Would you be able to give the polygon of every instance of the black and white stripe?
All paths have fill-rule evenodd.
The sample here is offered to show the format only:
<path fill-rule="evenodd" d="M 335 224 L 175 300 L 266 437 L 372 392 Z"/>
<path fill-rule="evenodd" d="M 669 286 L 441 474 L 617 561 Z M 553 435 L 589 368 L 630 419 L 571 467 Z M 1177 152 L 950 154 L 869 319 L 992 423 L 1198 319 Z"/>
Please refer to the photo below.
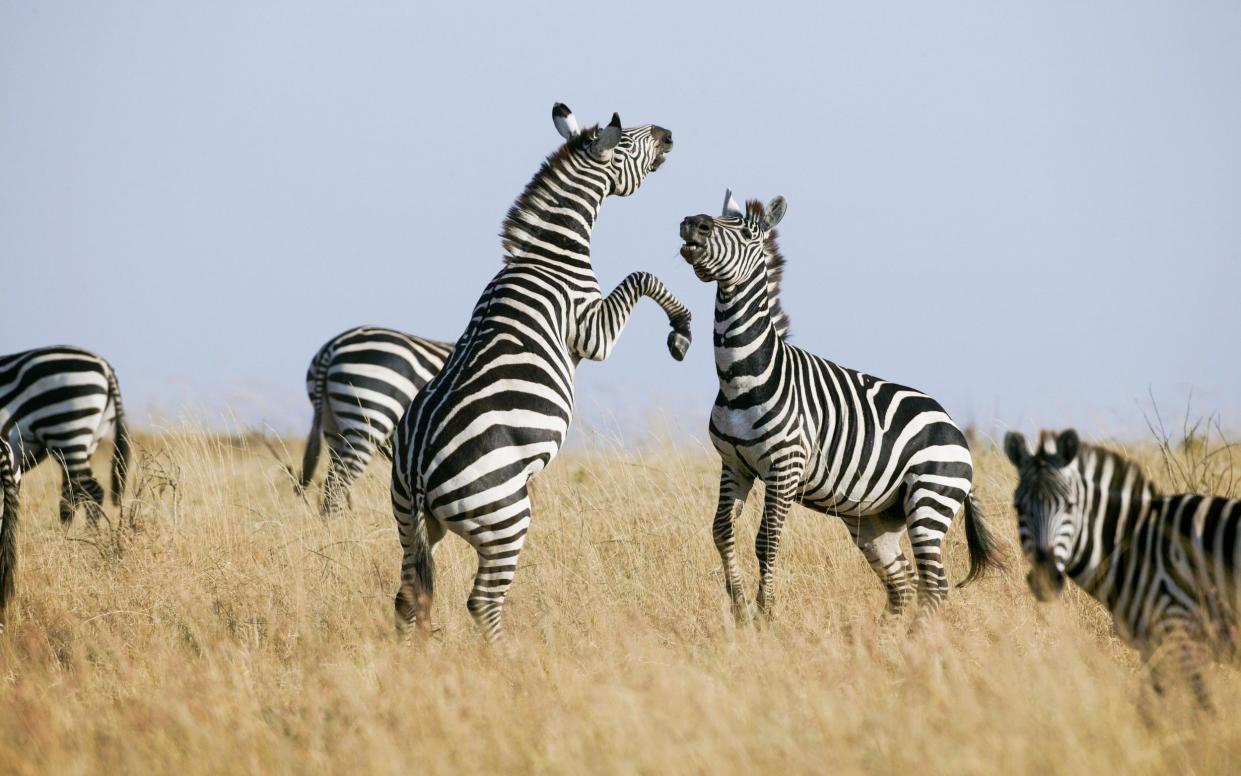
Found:
<path fill-rule="evenodd" d="M 648 173 L 659 167 L 672 146 L 671 133 L 653 124 L 623 129 L 616 114 L 608 126 L 580 131 L 567 107 L 556 105 L 552 119 L 567 142 L 539 169 L 507 216 L 502 235 L 506 265 L 485 288 L 467 328 L 441 373 L 414 399 L 394 438 L 393 504 L 404 554 L 395 611 L 399 628 L 415 622 L 427 628 L 433 587 L 432 550 L 448 530 L 460 535 L 476 549 L 480 563 L 467 606 L 489 640 L 500 636 L 502 608 L 532 514 L 526 484 L 557 454 L 569 426 L 573 403 L 573 376 L 579 359 L 606 360 L 640 296 L 649 296 L 664 309 L 673 328 L 667 346 L 678 361 L 690 343 L 690 313 L 650 273 L 632 273 L 606 298 L 602 296 L 590 259 L 590 237 L 604 198 L 633 194 Z"/>
<path fill-rule="evenodd" d="M 972 492 L 972 461 L 965 437 L 939 404 L 921 392 L 842 367 L 787 343 L 788 321 L 777 299 L 783 267 L 774 229 L 786 211 L 785 201 L 778 197 L 766 207 L 752 201 L 744 213 L 729 194 L 721 218 L 702 215 L 685 218 L 681 224 L 682 254 L 701 281 L 717 283 L 714 341 L 719 390 L 710 418 L 710 435 L 723 461 L 713 535 L 725 569 L 727 590 L 737 619 L 748 620 L 754 612 L 747 604 L 735 551 L 733 520 L 757 479 L 765 484 L 764 508 L 756 543 L 760 577 L 757 596 L 757 613 L 768 614 L 773 604 L 773 570 L 785 518 L 793 502 L 843 518 L 854 540 L 886 587 L 889 611 L 900 611 L 914 590 L 915 575 L 901 548 L 901 533 L 908 533 L 916 562 L 919 599 L 933 609 L 945 598 L 948 585 L 941 558 L 941 542 L 958 510 L 964 505 L 971 566 L 966 583 L 1001 561 Z"/>
<path fill-rule="evenodd" d="M 11 448 L 5 439 L 0 438 L 0 634 L 4 631 L 6 620 L 5 614 L 7 605 L 14 595 L 17 560 L 16 534 L 19 520 L 18 489 L 20 482 L 20 469 L 16 466 Z"/>
<path fill-rule="evenodd" d="M 350 487 L 378 450 L 390 456 L 390 440 L 395 427 L 417 393 L 439 372 L 452 349 L 452 344 L 429 340 L 386 328 L 363 326 L 345 331 L 322 346 L 311 361 L 306 377 L 307 390 L 314 414 L 298 484 L 303 489 L 310 484 L 320 453 L 321 438 L 326 438 L 329 454 L 329 466 L 323 488 L 322 511 L 327 514 L 339 508 L 341 501 L 349 502 Z"/>
<path fill-rule="evenodd" d="M 0 437 L 9 441 L 21 470 L 28 470 L 48 456 L 58 461 L 64 474 L 60 512 L 62 522 L 71 522 L 78 504 L 86 504 L 88 517 L 94 524 L 102 513 L 103 488 L 93 476 L 88 463 L 100 440 L 114 430 L 116 446 L 112 462 L 112 498 L 119 505 L 131 451 L 116 373 L 106 360 L 88 351 L 70 346 L 55 346 L 0 357 Z"/>
<path fill-rule="evenodd" d="M 1188 683 L 1202 705 L 1210 706 L 1202 670 L 1213 656 L 1226 657 L 1235 654 L 1238 608 L 1241 591 L 1241 500 L 1199 495 L 1159 495 L 1137 466 L 1115 452 L 1081 443 L 1075 430 L 1041 433 L 1038 448 L 1031 452 L 1023 435 L 1012 431 L 1005 438 L 1005 451 L 1020 474 L 1014 497 L 1022 549 L 1032 568 L 1027 579 L 1036 598 L 1049 601 L 1062 591 L 1066 575 L 1110 611 L 1118 634 L 1143 654 L 1157 689 L 1169 665 Z"/>

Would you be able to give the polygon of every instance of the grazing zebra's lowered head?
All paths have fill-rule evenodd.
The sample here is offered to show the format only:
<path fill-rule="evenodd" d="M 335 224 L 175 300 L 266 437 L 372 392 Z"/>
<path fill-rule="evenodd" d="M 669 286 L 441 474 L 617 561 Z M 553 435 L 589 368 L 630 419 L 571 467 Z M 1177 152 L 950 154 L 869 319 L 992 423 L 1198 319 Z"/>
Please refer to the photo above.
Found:
<path fill-rule="evenodd" d="M 1006 455 L 1018 470 L 1019 482 L 1014 495 L 1014 505 L 1018 514 L 1020 544 L 1031 569 L 1027 578 L 1031 590 L 1040 601 L 1048 601 L 1060 594 L 1064 586 L 1066 569 L 1083 523 L 1080 507 L 1084 500 L 1084 483 L 1076 460 L 1081 444 L 1076 432 L 1069 428 L 1058 435 L 1043 431 L 1037 451 L 1031 452 L 1023 435 L 1016 432 L 1007 432 L 1004 443 Z"/>
<path fill-rule="evenodd" d="M 698 278 L 705 282 L 717 282 L 722 290 L 727 291 L 761 282 L 766 284 L 769 312 L 778 335 L 783 338 L 789 332 L 789 321 L 780 304 L 779 291 L 784 262 L 778 248 L 775 227 L 785 215 L 787 205 L 784 197 L 778 196 L 765 206 L 757 200 L 750 200 L 744 212 L 728 190 L 721 217 L 712 217 L 704 214 L 686 217 L 681 223 L 680 234 L 684 243 L 680 251 L 682 257 L 690 264 Z"/>

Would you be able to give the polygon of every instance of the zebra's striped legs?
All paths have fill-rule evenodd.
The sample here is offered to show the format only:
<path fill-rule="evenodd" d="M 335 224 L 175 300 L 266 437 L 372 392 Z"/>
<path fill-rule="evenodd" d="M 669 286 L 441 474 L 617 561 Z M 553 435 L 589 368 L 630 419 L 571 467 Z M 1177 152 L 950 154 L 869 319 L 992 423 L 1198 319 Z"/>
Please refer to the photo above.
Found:
<path fill-rule="evenodd" d="M 397 504 L 394 497 L 394 506 L 397 512 L 398 530 L 404 554 L 401 569 L 401 583 L 396 595 L 395 606 L 396 627 L 399 632 L 406 633 L 410 627 L 416 625 L 421 633 L 429 635 L 431 628 L 430 616 L 434 590 L 434 550 L 444 535 L 443 527 L 419 506 L 407 511 Z"/>
<path fill-rule="evenodd" d="M 67 525 L 71 523 L 79 505 L 85 504 L 88 520 L 91 526 L 96 526 L 103 515 L 102 505 L 104 497 L 104 489 L 93 476 L 89 466 L 89 455 L 83 447 L 73 447 L 65 449 L 52 449 L 52 456 L 56 458 L 61 465 L 63 477 L 59 513 L 62 524 Z"/>
<path fill-rule="evenodd" d="M 517 565 L 517 560 L 529 527 L 531 510 L 528 494 L 524 485 L 518 499 L 503 507 L 503 516 L 492 514 L 482 529 L 476 529 L 465 537 L 477 551 L 479 562 L 473 588 L 467 601 L 467 607 L 490 644 L 503 640 L 502 611 L 507 593 L 513 581 Z"/>
<path fill-rule="evenodd" d="M 951 522 L 952 517 L 959 505 L 946 515 L 943 511 L 949 509 L 939 502 L 923 499 L 907 505 L 906 525 L 917 568 L 919 580 L 918 590 L 919 602 L 924 611 L 931 613 L 937 611 L 947 596 L 948 586 L 942 558 L 942 541 Z"/>
<path fill-rule="evenodd" d="M 757 597 L 757 612 L 762 619 L 770 618 L 774 605 L 774 566 L 784 521 L 793 500 L 800 474 L 785 470 L 766 482 L 763 513 L 756 541 L 756 550 L 760 576 Z"/>
<path fill-rule="evenodd" d="M 648 272 L 634 272 L 629 275 L 606 297 L 595 302 L 579 313 L 574 348 L 582 358 L 598 361 L 606 360 L 619 337 L 638 300 L 643 296 L 651 298 L 666 312 L 672 330 L 667 341 L 668 349 L 676 360 L 682 360 L 690 345 L 691 339 L 690 327 L 691 315 L 688 309 L 667 290 L 661 280 Z"/>
<path fill-rule="evenodd" d="M 1164 679 L 1170 674 L 1182 681 L 1188 688 L 1201 709 L 1210 713 L 1214 708 L 1203 674 L 1204 668 L 1211 662 L 1211 655 L 1201 629 L 1190 620 L 1188 613 L 1178 611 L 1164 621 L 1152 627 L 1151 642 L 1144 656 L 1150 673 L 1151 685 L 1157 694 L 1163 695 L 1166 690 Z"/>
<path fill-rule="evenodd" d="M 340 510 L 342 500 L 346 508 L 352 508 L 351 489 L 352 485 L 365 469 L 376 452 L 376 442 L 365 434 L 350 433 L 352 430 L 342 433 L 333 433 L 328 436 L 329 458 L 329 468 L 324 483 L 321 511 L 324 515 L 333 514 Z"/>
<path fill-rule="evenodd" d="M 733 616 L 739 625 L 748 622 L 751 616 L 743 589 L 741 576 L 735 550 L 734 529 L 734 518 L 743 506 L 753 485 L 753 479 L 744 477 L 725 464 L 722 468 L 719 489 L 719 500 L 712 530 L 715 545 L 720 555 L 724 572 L 726 590 L 730 600 Z"/>
<path fill-rule="evenodd" d="M 841 515 L 842 519 L 846 525 L 854 542 L 884 585 L 887 596 L 887 612 L 898 616 L 914 594 L 914 572 L 900 545 L 901 535 L 905 527 L 903 518 L 888 515 L 866 516 L 855 516 Z"/>

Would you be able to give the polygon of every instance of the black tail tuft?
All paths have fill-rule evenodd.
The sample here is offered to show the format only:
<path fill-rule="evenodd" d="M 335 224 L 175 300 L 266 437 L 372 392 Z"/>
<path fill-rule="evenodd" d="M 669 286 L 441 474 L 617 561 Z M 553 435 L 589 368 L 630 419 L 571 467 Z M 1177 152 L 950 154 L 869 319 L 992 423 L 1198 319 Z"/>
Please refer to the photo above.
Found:
<path fill-rule="evenodd" d="M 131 441 L 126 421 L 118 382 L 114 371 L 109 365 L 108 383 L 110 396 L 115 408 L 115 446 L 111 469 L 111 488 L 113 505 L 121 506 L 126 479 L 132 456 Z"/>
<path fill-rule="evenodd" d="M 4 441 L 0 439 L 0 485 L 3 491 L 3 511 L 0 515 L 0 632 L 4 630 L 5 618 L 5 609 L 15 592 L 15 581 L 17 562 L 16 534 L 19 517 L 18 486 L 16 470 L 9 447 Z"/>
<path fill-rule="evenodd" d="M 985 575 L 987 571 L 993 568 L 1002 572 L 1006 570 L 1007 566 L 999 545 L 987 526 L 983 512 L 975 494 L 971 492 L 965 501 L 965 526 L 970 565 L 969 570 L 964 580 L 958 583 L 957 587 L 962 587 Z"/>

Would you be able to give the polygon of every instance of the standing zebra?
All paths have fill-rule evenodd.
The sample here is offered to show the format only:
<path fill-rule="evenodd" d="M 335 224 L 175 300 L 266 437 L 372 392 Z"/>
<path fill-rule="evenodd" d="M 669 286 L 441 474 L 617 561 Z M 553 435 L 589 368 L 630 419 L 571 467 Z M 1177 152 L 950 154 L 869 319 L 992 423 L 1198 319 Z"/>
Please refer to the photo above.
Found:
<path fill-rule="evenodd" d="M 913 573 L 899 543 L 902 530 L 908 532 L 917 566 L 919 600 L 933 611 L 948 594 L 940 543 L 957 512 L 964 503 L 970 567 L 965 584 L 1001 562 L 972 491 L 972 462 L 965 438 L 940 405 L 922 393 L 837 365 L 787 343 L 789 323 L 778 298 L 783 265 L 774 228 L 786 212 L 786 201 L 779 196 L 766 207 L 753 200 L 744 213 L 728 193 L 721 218 L 699 214 L 681 222 L 682 255 L 702 281 L 717 283 L 714 342 L 719 387 L 708 430 L 722 461 L 718 506 L 712 532 L 724 565 L 726 587 L 736 619 L 747 622 L 756 612 L 746 603 L 734 547 L 733 520 L 758 478 L 765 484 L 764 508 L 755 546 L 760 572 L 756 613 L 769 616 L 774 601 L 773 571 L 784 520 L 794 500 L 820 512 L 839 515 L 886 589 L 889 612 L 899 613 L 913 592 Z"/>
<path fill-rule="evenodd" d="M 417 395 L 395 434 L 392 498 L 404 555 L 396 601 L 397 625 L 402 629 L 413 623 L 428 629 L 433 588 L 433 549 L 449 529 L 473 545 L 480 560 L 467 607 L 490 641 L 501 637 L 501 613 L 532 514 L 526 484 L 556 456 L 571 421 L 574 370 L 581 359 L 606 360 L 640 296 L 649 296 L 666 311 L 672 328 L 667 348 L 680 361 L 690 344 L 690 313 L 653 275 L 636 271 L 604 298 L 590 261 L 590 234 L 605 197 L 631 195 L 672 149 L 672 133 L 653 124 L 623 129 L 617 114 L 606 127 L 581 130 L 565 105 L 555 105 L 552 118 L 565 143 L 546 160 L 509 212 L 502 229 L 505 265 L 483 291 L 468 326 L 442 371 Z"/>
<path fill-rule="evenodd" d="M 1005 452 L 1020 474 L 1014 497 L 1022 549 L 1031 566 L 1027 581 L 1038 600 L 1050 601 L 1062 591 L 1066 575 L 1110 610 L 1118 635 L 1141 652 L 1156 689 L 1162 691 L 1161 672 L 1170 665 L 1186 680 L 1202 707 L 1211 706 L 1202 671 L 1213 655 L 1224 658 L 1236 653 L 1235 632 L 1241 588 L 1241 500 L 1197 495 L 1160 496 L 1137 465 L 1108 450 L 1083 444 L 1071 428 L 1058 434 L 1044 430 L 1033 453 L 1021 433 L 1009 432 L 1004 439 Z"/>
<path fill-rule="evenodd" d="M 106 360 L 88 351 L 70 346 L 54 346 L 0 357 L 0 437 L 9 441 L 15 453 L 15 464 L 25 472 L 49 455 L 60 464 L 64 476 L 59 518 L 66 524 L 72 520 L 78 504 L 85 503 L 89 520 L 95 524 L 102 513 L 103 488 L 92 475 L 88 461 L 102 438 L 115 428 L 115 448 L 112 463 L 112 500 L 119 506 L 130 456 L 130 446 L 116 373 Z"/>
<path fill-rule="evenodd" d="M 7 441 L 0 437 L 0 634 L 5 630 L 5 612 L 7 604 L 14 594 L 17 558 L 16 535 L 18 519 L 18 488 L 20 481 L 20 470 L 15 464 L 12 451 Z"/>
<path fill-rule="evenodd" d="M 324 514 L 336 511 L 342 499 L 348 502 L 350 487 L 378 450 L 391 457 L 390 441 L 394 428 L 416 394 L 439 372 L 452 349 L 452 344 L 424 339 L 386 328 L 361 326 L 346 331 L 328 341 L 313 357 L 306 375 L 307 390 L 314 413 L 299 480 L 299 488 L 304 490 L 311 481 L 319 457 L 321 437 L 328 439 L 329 469 L 324 483 L 321 510 Z"/>

